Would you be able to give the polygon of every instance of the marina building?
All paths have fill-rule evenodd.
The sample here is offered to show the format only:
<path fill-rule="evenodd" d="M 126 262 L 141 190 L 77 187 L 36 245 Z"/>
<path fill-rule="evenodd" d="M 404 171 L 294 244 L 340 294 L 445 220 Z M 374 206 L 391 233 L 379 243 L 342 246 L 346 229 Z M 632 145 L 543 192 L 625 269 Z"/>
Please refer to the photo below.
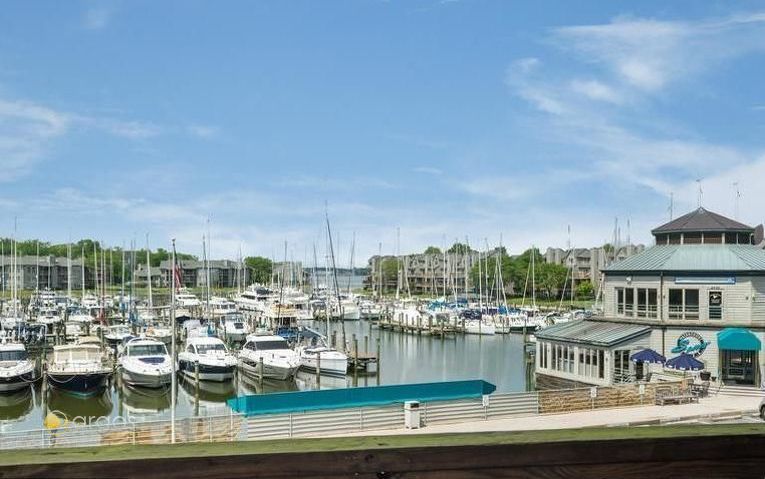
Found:
<path fill-rule="evenodd" d="M 544 256 L 546 262 L 565 266 L 572 271 L 572 284 L 574 289 L 582 281 L 590 281 L 596 291 L 599 289 L 602 275 L 601 270 L 611 264 L 620 261 L 643 251 L 646 247 L 641 244 L 636 245 L 628 244 L 614 247 L 610 245 L 588 248 L 573 248 L 569 249 L 555 248 L 547 248 Z"/>
<path fill-rule="evenodd" d="M 395 292 L 398 286 L 403 293 L 442 295 L 446 287 L 447 294 L 452 294 L 455 290 L 464 294 L 466 278 L 478 260 L 480 254 L 476 251 L 470 251 L 465 253 L 456 253 L 414 254 L 398 256 L 374 256 L 368 261 L 369 273 L 364 282 L 364 289 L 378 291 L 381 285 L 384 292 L 389 293 Z M 386 265 L 395 265 L 396 269 L 390 272 Z"/>
<path fill-rule="evenodd" d="M 602 385 L 635 381 L 663 368 L 661 364 L 647 365 L 631 362 L 630 357 L 639 350 L 649 348 L 669 359 L 686 353 L 702 362 L 712 378 L 727 383 L 757 386 L 762 382 L 765 359 L 760 352 L 765 335 L 765 252 L 761 227 L 754 228 L 699 207 L 694 211 L 652 230 L 656 245 L 602 268 L 603 312 L 590 319 L 557 324 L 537 332 L 536 377 L 539 388 Z"/>
<path fill-rule="evenodd" d="M 238 279 L 243 287 L 249 283 L 249 268 L 242 268 L 240 262 L 229 260 L 211 260 L 207 262 L 196 260 L 177 260 L 182 286 L 193 288 L 207 286 L 207 269 L 209 268 L 210 285 L 214 288 L 236 288 Z M 159 267 L 163 284 L 167 285 L 171 284 L 171 261 L 167 260 L 161 262 Z"/>
<path fill-rule="evenodd" d="M 71 289 L 82 288 L 83 277 L 82 270 L 82 263 L 80 259 L 71 259 L 71 270 L 68 266 L 68 261 L 67 257 L 43 256 L 18 256 L 16 260 L 16 283 L 20 289 L 33 290 L 37 288 L 47 288 L 55 290 L 67 290 L 71 278 Z M 12 265 L 13 257 L 3 255 L 0 259 L 0 272 L 0 283 L 9 292 L 14 282 Z M 94 280 L 91 267 L 85 265 L 85 288 L 93 288 Z"/>

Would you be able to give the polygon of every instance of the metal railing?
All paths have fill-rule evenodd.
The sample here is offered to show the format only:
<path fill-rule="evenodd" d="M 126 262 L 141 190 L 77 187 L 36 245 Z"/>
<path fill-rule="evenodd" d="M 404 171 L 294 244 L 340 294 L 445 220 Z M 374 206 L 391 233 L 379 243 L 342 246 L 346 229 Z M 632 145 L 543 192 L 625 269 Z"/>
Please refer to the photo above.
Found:
<path fill-rule="evenodd" d="M 249 417 L 238 414 L 177 419 L 175 425 L 176 443 L 207 442 L 220 442 L 334 435 L 375 430 L 404 428 L 404 409 L 402 403 L 379 406 L 258 415 Z M 171 442 L 171 422 L 167 420 L 129 423 L 81 425 L 70 425 L 55 429 L 46 429 L 6 432 L 0 435 L 0 450 L 15 449 L 74 447 L 127 444 L 166 444 Z M 494 419 L 503 417 L 535 415 L 539 413 L 538 392 L 496 394 L 482 398 L 451 401 L 434 401 L 421 404 L 421 416 L 424 425 Z"/>

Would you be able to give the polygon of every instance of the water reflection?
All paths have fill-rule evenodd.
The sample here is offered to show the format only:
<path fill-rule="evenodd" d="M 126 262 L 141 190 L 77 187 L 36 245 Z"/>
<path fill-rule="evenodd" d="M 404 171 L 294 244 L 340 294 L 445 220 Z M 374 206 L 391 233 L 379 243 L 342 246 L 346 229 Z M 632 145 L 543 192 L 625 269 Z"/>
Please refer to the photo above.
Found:
<path fill-rule="evenodd" d="M 171 396 L 169 387 L 155 389 L 136 387 L 123 383 L 121 387 L 122 404 L 126 413 L 132 416 L 145 417 L 152 417 L 156 416 L 161 417 L 162 412 L 170 409 Z"/>
<path fill-rule="evenodd" d="M 295 391 L 298 390 L 298 386 L 294 380 L 279 380 L 264 378 L 262 382 L 258 379 L 243 374 L 239 374 L 239 387 L 238 391 L 239 395 L 246 395 L 270 393 Z"/>
<path fill-rule="evenodd" d="M 54 388 L 48 392 L 47 399 L 47 406 L 49 411 L 59 411 L 65 415 L 70 420 L 77 418 L 77 421 L 89 424 L 93 423 L 100 417 L 110 417 L 113 409 L 112 396 L 108 390 L 97 396 L 83 397 L 72 395 Z"/>
<path fill-rule="evenodd" d="M 21 419 L 31 412 L 34 406 L 32 386 L 29 386 L 21 390 L 9 393 L 0 394 L 0 420 L 7 421 Z"/>
<path fill-rule="evenodd" d="M 330 376 L 321 375 L 320 384 L 315 372 L 297 371 L 295 381 L 299 390 L 338 389 L 348 387 L 348 380 L 346 377 Z"/>

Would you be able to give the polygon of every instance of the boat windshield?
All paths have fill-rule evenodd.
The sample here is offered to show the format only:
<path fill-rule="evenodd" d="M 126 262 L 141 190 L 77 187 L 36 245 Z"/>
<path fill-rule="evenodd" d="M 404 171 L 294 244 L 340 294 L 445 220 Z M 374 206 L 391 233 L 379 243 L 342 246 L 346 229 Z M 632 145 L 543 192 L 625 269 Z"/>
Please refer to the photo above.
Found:
<path fill-rule="evenodd" d="M 259 341 L 255 342 L 256 350 L 262 351 L 267 350 L 282 350 L 289 349 L 288 345 L 286 341 L 273 340 L 271 341 Z"/>
<path fill-rule="evenodd" d="M 128 354 L 130 356 L 142 356 L 159 355 L 163 355 L 167 354 L 164 344 L 146 344 L 142 345 L 134 345 L 129 347 Z"/>
<path fill-rule="evenodd" d="M 227 350 L 223 344 L 201 344 L 196 346 L 197 353 L 201 355 L 208 354 L 208 352 L 212 352 L 217 351 L 225 352 Z"/>
<path fill-rule="evenodd" d="M 29 357 L 26 351 L 0 351 L 0 362 L 5 361 L 20 361 L 25 360 Z"/>

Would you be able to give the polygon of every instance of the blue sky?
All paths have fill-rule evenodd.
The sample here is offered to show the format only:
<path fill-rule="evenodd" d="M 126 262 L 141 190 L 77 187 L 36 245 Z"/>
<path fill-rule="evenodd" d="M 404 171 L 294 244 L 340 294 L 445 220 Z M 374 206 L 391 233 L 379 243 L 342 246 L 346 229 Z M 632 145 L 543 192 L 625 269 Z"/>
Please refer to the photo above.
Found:
<path fill-rule="evenodd" d="M 280 255 L 286 240 L 293 258 L 303 260 L 316 242 L 321 252 L 325 200 L 346 262 L 351 235 L 356 231 L 358 264 L 379 248 L 394 253 L 398 226 L 403 253 L 468 237 L 473 245 L 503 241 L 515 252 L 534 244 L 566 246 L 566 226 L 571 224 L 573 245 L 591 247 L 612 238 L 614 218 L 619 217 L 624 239 L 629 218 L 632 240 L 649 242 L 648 229 L 668 219 L 669 194 L 674 193 L 676 213 L 696 207 L 699 177 L 705 207 L 733 216 L 736 182 L 741 193 L 739 219 L 753 224 L 763 221 L 765 94 L 761 86 L 765 67 L 765 11 L 759 2 L 576 2 L 424 1 L 230 2 L 136 1 L 6 2 L 0 18 L 0 229 L 10 235 L 14 216 L 19 217 L 19 235 L 56 241 L 93 236 L 115 246 L 150 233 L 152 247 L 167 247 L 174 236 L 183 250 L 198 252 L 209 215 L 214 256 L 234 256 L 241 246 L 245 254 Z"/>

